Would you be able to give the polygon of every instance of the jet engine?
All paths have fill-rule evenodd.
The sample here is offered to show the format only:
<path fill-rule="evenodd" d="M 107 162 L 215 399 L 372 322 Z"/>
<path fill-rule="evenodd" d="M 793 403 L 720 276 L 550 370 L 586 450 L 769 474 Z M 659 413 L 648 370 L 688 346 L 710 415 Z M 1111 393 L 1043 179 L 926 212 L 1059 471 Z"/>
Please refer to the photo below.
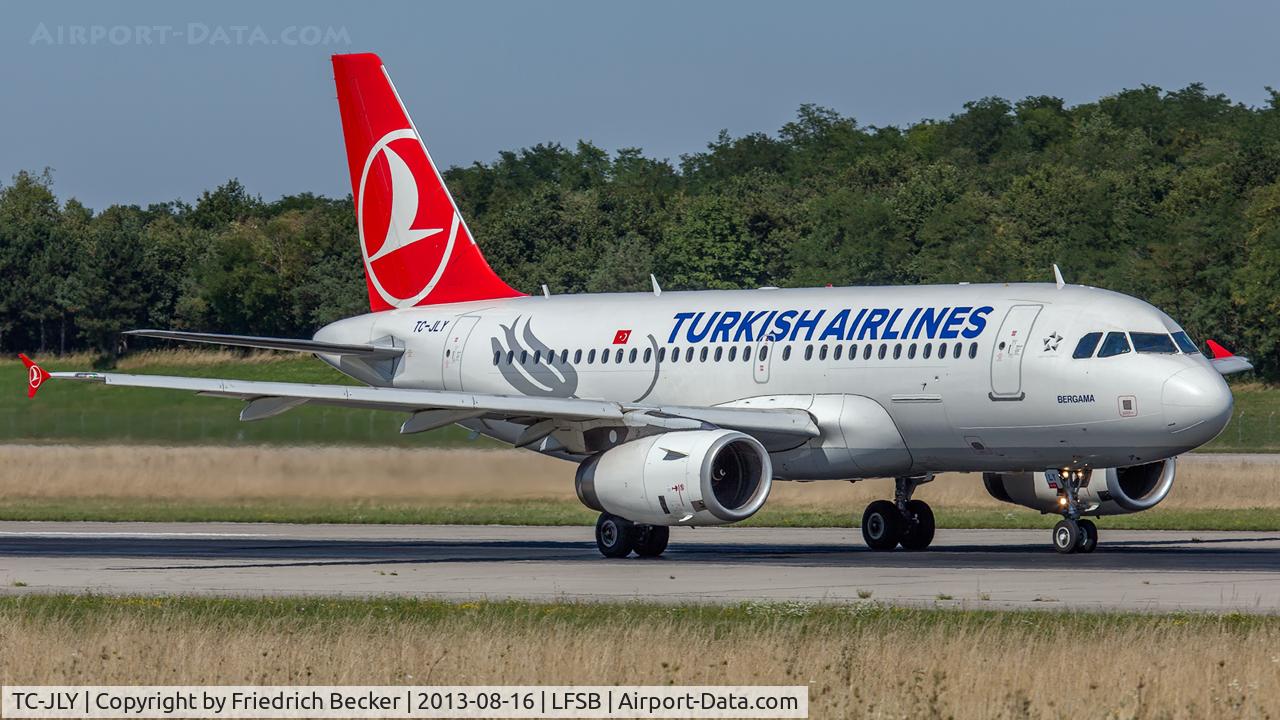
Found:
<path fill-rule="evenodd" d="M 1084 471 L 1087 476 L 1082 483 L 1078 496 L 1084 515 L 1096 516 L 1124 514 L 1151 509 L 1168 495 L 1175 477 L 1176 460 L 1172 458 L 1162 461 L 1119 468 L 1102 468 Z M 1062 478 L 1060 471 L 1040 472 L 984 473 L 983 480 L 989 494 L 998 500 L 1035 509 L 1045 513 L 1058 512 L 1061 508 L 1059 498 L 1064 495 Z"/>
<path fill-rule="evenodd" d="M 767 499 L 772 483 L 772 465 L 768 453 L 758 440 L 741 432 L 719 429 L 668 432 L 626 442 L 583 461 L 576 475 L 575 487 L 579 498 L 587 507 L 619 516 L 635 522 L 656 525 L 717 525 L 741 521 L 756 513 Z"/>

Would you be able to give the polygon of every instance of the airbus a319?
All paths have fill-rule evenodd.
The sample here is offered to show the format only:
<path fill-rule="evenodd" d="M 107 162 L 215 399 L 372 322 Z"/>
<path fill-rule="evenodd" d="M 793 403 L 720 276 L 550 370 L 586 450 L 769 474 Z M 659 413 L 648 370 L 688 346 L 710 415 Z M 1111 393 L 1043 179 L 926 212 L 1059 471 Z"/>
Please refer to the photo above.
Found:
<path fill-rule="evenodd" d="M 606 294 L 525 296 L 489 268 L 378 56 L 359 54 L 332 57 L 371 312 L 324 326 L 309 340 L 155 330 L 132 331 L 138 336 L 310 353 L 362 383 L 362 387 L 90 372 L 48 373 L 27 358 L 31 395 L 49 378 L 128 387 L 171 388 L 244 401 L 240 419 L 259 421 L 307 404 L 404 412 L 403 434 L 457 424 L 509 444 L 576 463 L 575 489 L 583 504 L 599 512 L 595 541 L 605 557 L 657 556 L 667 548 L 670 527 L 716 525 L 745 521 L 765 505 L 773 482 L 895 478 L 895 497 L 872 502 L 862 514 L 862 537 L 872 550 L 924 550 L 934 538 L 934 513 L 912 493 L 943 471 L 981 472 L 988 492 L 999 500 L 1063 516 L 1052 532 L 1053 547 L 1064 553 L 1093 551 L 1099 538 L 1091 517 L 1148 510 L 1166 498 L 1176 476 L 1176 457 L 1213 439 L 1229 421 L 1234 401 L 1222 375 L 1249 369 L 1249 363 L 1211 342 L 1207 358 L 1174 319 L 1146 302 L 1108 290 L 1056 282 L 673 292 Z"/>

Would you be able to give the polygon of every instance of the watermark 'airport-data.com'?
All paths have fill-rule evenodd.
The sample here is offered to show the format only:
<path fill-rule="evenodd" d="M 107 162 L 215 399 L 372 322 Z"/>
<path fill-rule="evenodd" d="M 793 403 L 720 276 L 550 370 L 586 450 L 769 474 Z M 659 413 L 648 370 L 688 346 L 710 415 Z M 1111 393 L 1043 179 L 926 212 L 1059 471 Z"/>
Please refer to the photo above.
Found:
<path fill-rule="evenodd" d="M 41 22 L 34 28 L 29 43 L 34 46 L 155 46 L 173 45 L 242 47 L 259 46 L 311 46 L 350 45 L 351 41 L 346 26 L 292 25 L 279 28 L 265 28 L 260 25 L 228 25 L 197 23 L 180 25 L 49 25 Z"/>

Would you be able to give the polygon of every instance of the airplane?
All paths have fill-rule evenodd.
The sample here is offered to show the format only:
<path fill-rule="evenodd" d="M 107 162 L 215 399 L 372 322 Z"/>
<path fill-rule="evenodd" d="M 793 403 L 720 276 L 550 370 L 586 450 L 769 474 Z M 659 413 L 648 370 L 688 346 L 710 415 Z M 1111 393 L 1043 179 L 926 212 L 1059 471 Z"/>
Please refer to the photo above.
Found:
<path fill-rule="evenodd" d="M 1210 340 L 1208 358 L 1170 316 L 1142 300 L 1104 289 L 1066 284 L 1054 265 L 1055 282 L 664 292 L 654 278 L 651 292 L 529 296 L 507 285 L 488 265 L 377 54 L 342 54 L 332 59 L 371 312 L 330 323 L 306 340 L 144 329 L 133 336 L 309 353 L 364 385 L 352 386 L 87 372 L 47 372 L 25 357 L 31 397 L 49 379 L 182 390 L 244 401 L 240 420 L 261 421 L 305 404 L 387 410 L 407 414 L 399 432 L 418 433 L 454 424 L 520 448 L 575 462 L 577 496 L 599 514 L 594 535 L 601 555 L 658 557 L 668 546 L 670 527 L 721 525 L 746 520 L 765 504 L 774 481 L 895 479 L 894 497 L 871 502 L 862 514 L 861 534 L 871 550 L 925 550 L 935 537 L 934 512 L 912 493 L 941 472 L 981 472 L 987 492 L 998 500 L 1061 516 L 1050 537 L 1058 553 L 1092 552 L 1099 540 L 1093 517 L 1147 511 L 1168 496 L 1176 474 L 1176 457 L 1213 440 L 1232 417 L 1233 397 L 1222 375 L 1252 369 L 1249 362 Z"/>

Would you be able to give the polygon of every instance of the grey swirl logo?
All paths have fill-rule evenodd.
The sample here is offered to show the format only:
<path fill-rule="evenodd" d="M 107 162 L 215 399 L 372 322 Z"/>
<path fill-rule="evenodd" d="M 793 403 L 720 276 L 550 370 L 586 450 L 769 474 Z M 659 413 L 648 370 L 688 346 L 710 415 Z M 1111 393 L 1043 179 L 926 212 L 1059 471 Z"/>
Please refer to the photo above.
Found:
<path fill-rule="evenodd" d="M 518 316 L 510 326 L 500 324 L 505 340 L 505 347 L 498 337 L 491 338 L 492 352 L 500 354 L 499 370 L 508 383 L 522 395 L 554 397 L 573 397 L 577 390 L 579 380 L 576 370 L 567 362 L 562 362 L 561 357 L 536 337 L 532 330 L 530 321 L 525 319 L 521 330 L 522 316 Z M 512 362 L 507 362 L 508 353 L 511 353 Z"/>

